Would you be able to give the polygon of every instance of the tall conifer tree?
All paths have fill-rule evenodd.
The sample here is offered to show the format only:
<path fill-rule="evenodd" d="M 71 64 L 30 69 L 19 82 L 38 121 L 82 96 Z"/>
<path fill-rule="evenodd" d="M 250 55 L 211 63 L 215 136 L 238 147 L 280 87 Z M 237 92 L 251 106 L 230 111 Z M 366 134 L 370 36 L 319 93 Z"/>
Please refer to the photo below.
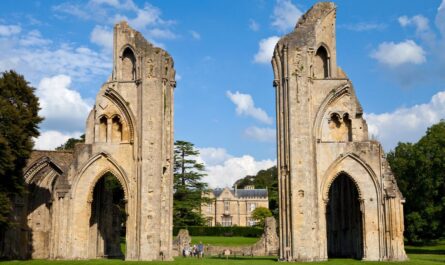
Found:
<path fill-rule="evenodd" d="M 196 160 L 199 152 L 192 143 L 184 141 L 176 141 L 174 153 L 175 154 L 174 177 L 174 225 L 179 226 L 203 225 L 204 221 L 200 211 L 202 202 L 206 202 L 209 200 L 202 196 L 203 193 L 208 191 L 208 184 L 201 179 L 206 175 L 204 172 L 204 165 Z"/>

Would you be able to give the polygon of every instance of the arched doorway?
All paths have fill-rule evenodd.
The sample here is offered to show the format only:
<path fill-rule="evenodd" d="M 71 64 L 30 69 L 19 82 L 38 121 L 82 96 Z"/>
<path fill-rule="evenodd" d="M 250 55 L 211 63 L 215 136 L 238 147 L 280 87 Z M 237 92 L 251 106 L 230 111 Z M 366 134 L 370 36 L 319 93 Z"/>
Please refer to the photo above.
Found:
<path fill-rule="evenodd" d="M 351 177 L 344 173 L 342 173 L 336 177 L 329 190 L 329 200 L 326 209 L 327 241 L 329 258 L 346 258 L 363 259 L 363 234 L 362 215 L 360 207 L 359 193 L 357 188 Z"/>
<path fill-rule="evenodd" d="M 123 188 L 118 180 L 112 173 L 108 172 L 103 175 L 96 183 L 93 192 L 89 225 L 90 235 L 90 253 L 89 257 L 106 258 L 125 258 L 126 221 L 127 217 L 126 204 Z"/>

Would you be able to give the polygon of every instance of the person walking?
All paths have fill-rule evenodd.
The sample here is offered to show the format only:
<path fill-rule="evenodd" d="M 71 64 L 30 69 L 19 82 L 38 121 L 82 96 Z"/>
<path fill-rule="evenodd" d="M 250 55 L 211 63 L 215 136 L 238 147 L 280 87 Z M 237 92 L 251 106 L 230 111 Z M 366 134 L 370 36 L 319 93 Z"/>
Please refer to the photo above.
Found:
<path fill-rule="evenodd" d="M 198 253 L 198 258 L 202 258 L 204 254 L 204 246 L 202 242 L 200 241 L 197 247 Z"/>

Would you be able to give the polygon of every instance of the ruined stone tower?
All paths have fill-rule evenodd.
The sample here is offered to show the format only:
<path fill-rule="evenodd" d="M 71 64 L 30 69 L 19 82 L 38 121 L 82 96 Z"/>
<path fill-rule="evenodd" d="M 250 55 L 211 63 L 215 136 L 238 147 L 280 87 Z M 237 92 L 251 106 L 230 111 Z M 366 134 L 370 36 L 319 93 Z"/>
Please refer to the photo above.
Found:
<path fill-rule="evenodd" d="M 129 260 L 172 260 L 173 157 L 173 93 L 175 85 L 175 72 L 171 55 L 147 42 L 140 33 L 129 27 L 125 21 L 114 26 L 113 74 L 102 86 L 97 95 L 95 104 L 87 119 L 86 126 L 85 143 L 77 145 L 74 151 L 34 151 L 25 170 L 25 179 L 29 189 L 29 195 L 22 204 L 16 206 L 23 222 L 20 231 L 10 237 L 11 252 L 19 253 L 16 258 L 86 259 L 119 256 Z M 114 177 L 120 187 L 122 198 L 117 198 L 109 189 L 106 177 Z M 120 246 L 121 237 L 125 238 L 127 253 L 122 253 Z M 124 206 L 119 207 L 117 200 Z"/>
<path fill-rule="evenodd" d="M 281 38 L 275 48 L 272 62 L 274 73 L 274 86 L 276 90 L 278 155 L 280 210 L 280 259 L 291 261 L 314 261 L 325 260 L 332 257 L 348 257 L 366 260 L 406 260 L 403 241 L 403 198 L 397 186 L 396 181 L 388 165 L 380 143 L 369 139 L 366 121 L 363 117 L 363 111 L 356 96 L 351 82 L 343 71 L 336 64 L 336 36 L 335 29 L 336 9 L 334 3 L 318 3 L 300 18 L 293 32 Z"/>

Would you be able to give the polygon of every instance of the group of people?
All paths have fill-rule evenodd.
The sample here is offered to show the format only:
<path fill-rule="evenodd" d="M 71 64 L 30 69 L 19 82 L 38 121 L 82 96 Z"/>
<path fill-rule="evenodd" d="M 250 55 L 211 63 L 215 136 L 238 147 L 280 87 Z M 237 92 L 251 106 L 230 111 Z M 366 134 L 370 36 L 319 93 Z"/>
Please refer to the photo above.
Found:
<path fill-rule="evenodd" d="M 204 246 L 201 241 L 198 245 L 194 244 L 192 247 L 188 246 L 186 246 L 183 250 L 183 254 L 182 252 L 183 257 L 193 257 L 202 258 L 204 255 Z"/>

